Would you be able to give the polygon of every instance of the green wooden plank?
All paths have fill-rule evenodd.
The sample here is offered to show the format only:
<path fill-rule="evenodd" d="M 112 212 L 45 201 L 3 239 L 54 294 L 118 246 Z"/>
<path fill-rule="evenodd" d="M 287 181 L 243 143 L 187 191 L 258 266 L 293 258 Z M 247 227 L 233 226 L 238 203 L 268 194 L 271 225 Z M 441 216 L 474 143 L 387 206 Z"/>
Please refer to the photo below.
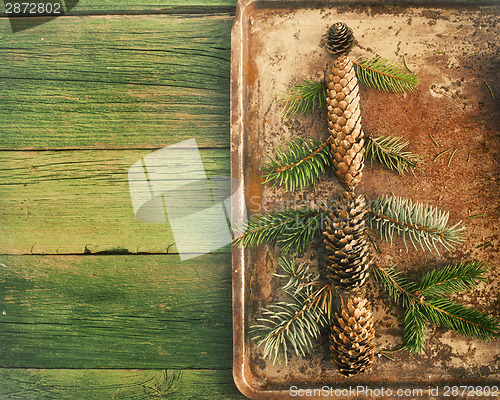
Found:
<path fill-rule="evenodd" d="M 194 10 L 215 10 L 222 8 L 234 8 L 236 5 L 236 0 L 170 0 L 166 3 L 165 0 L 140 0 L 134 1 L 102 0 L 98 1 L 90 0 L 66 0 L 57 2 L 62 4 L 62 11 L 67 15 L 72 15 L 84 13 L 132 13 L 145 12 L 154 13 L 177 12 L 183 11 L 188 12 Z M 4 3 L 0 3 L 0 15 L 4 15 L 5 11 L 5 7 Z"/>
<path fill-rule="evenodd" d="M 42 400 L 149 400 L 153 399 L 186 400 L 233 400 L 246 398 L 238 392 L 233 382 L 230 370 L 55 370 L 13 369 L 0 369 L 0 398 L 5 399 Z"/>
<path fill-rule="evenodd" d="M 136 15 L 132 16 L 92 16 L 60 17 L 38 27 L 12 34 L 7 18 L 0 21 L 0 149 L 109 148 L 143 148 L 160 147 L 194 137 L 198 138 L 200 146 L 213 147 L 229 147 L 229 99 L 230 33 L 232 18 L 228 16 L 208 16 L 193 18 L 163 15 Z"/>
<path fill-rule="evenodd" d="M 128 180 L 129 167 L 149 154 L 149 150 L 79 150 L 75 151 L 5 151 L 0 154 L 0 254 L 81 254 L 107 251 L 160 253 L 177 252 L 170 224 L 141 222 L 136 217 L 132 204 Z M 201 158 L 208 180 L 220 175 L 228 175 L 230 159 L 229 149 L 200 149 Z M 208 243 L 211 234 L 204 234 L 194 226 L 186 225 L 185 229 L 197 243 Z M 201 195 L 196 188 L 185 193 L 186 200 L 179 202 L 179 210 L 185 210 L 187 201 L 197 202 Z M 165 215 L 162 203 L 154 212 Z M 219 201 L 219 196 L 213 193 L 214 204 Z M 191 160 L 185 160 L 185 166 L 189 169 Z M 168 179 L 178 179 L 176 173 Z M 231 250 L 227 247 L 220 250 L 226 252 Z M 221 221 L 214 219 L 215 227 Z"/>
<path fill-rule="evenodd" d="M 80 256 L 0 256 L 0 367 L 39 368 L 125 368 L 222 369 L 231 367 L 232 352 L 231 303 L 231 259 L 229 254 L 207 255 L 181 263 L 176 255 Z"/>

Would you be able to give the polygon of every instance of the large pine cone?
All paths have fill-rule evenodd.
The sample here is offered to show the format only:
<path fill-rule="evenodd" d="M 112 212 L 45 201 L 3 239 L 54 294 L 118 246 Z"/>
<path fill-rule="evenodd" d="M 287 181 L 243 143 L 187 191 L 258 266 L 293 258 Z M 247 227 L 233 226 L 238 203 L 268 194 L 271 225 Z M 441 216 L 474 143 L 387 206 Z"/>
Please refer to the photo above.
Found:
<path fill-rule="evenodd" d="M 345 291 L 359 289 L 365 282 L 369 275 L 370 255 L 366 232 L 366 227 L 364 216 L 369 211 L 364 196 L 357 196 L 352 192 L 344 192 L 339 198 L 337 209 L 328 214 L 325 221 L 324 241 L 328 255 L 327 278 Z"/>
<path fill-rule="evenodd" d="M 352 61 L 344 55 L 335 60 L 331 73 L 327 78 L 327 90 L 328 124 L 330 135 L 330 144 L 333 155 L 333 164 L 336 176 L 347 189 L 352 190 L 361 181 L 364 164 L 364 133 L 361 126 L 361 116 L 359 100 L 359 87 Z"/>
<path fill-rule="evenodd" d="M 341 374 L 348 376 L 360 373 L 367 369 L 373 363 L 374 353 L 374 338 L 375 334 L 373 324 L 373 317 L 368 307 L 368 300 L 357 297 L 350 297 L 334 315 L 331 323 L 330 344 L 330 348 L 332 359 L 337 365 Z"/>
<path fill-rule="evenodd" d="M 330 26 L 323 40 L 326 48 L 330 53 L 336 56 L 339 55 L 347 55 L 353 47 L 354 41 L 354 37 L 351 29 L 341 22 L 334 24 Z"/>

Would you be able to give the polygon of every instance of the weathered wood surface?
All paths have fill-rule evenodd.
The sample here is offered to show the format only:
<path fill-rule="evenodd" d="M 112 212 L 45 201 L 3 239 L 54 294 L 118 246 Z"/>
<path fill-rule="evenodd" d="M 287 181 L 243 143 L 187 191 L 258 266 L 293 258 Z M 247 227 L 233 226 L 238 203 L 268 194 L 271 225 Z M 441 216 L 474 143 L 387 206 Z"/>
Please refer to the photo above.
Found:
<path fill-rule="evenodd" d="M 38 27 L 13 34 L 7 18 L 0 18 L 0 149 L 157 148 L 193 137 L 204 147 L 229 147 L 229 103 L 230 31 L 233 18 L 227 15 L 201 16 L 194 18 L 165 15 L 125 15 L 60 17 Z"/>
<path fill-rule="evenodd" d="M 169 225 L 137 222 L 132 208 L 127 177 L 129 166 L 156 149 L 196 137 L 208 178 L 229 173 L 229 98 L 230 32 L 235 1 L 221 0 L 202 1 L 176 0 L 168 2 L 88 1 L 81 1 L 65 16 L 13 35 L 8 18 L 0 15 L 0 198 L 0 334 L 0 398 L 29 400 L 48 399 L 242 399 L 232 381 L 231 271 L 230 248 L 181 263 Z"/>
<path fill-rule="evenodd" d="M 180 400 L 217 400 L 244 399 L 231 382 L 231 370 L 77 370 L 44 370 L 22 369 L 0 369 L 0 398 L 4 399 L 57 400 L 131 400 L 167 399 Z"/>
<path fill-rule="evenodd" d="M 198 13 L 208 13 L 215 10 L 228 9 L 233 11 L 236 4 L 236 0 L 170 0 L 167 2 L 163 0 L 140 0 L 134 1 L 122 0 L 102 0 L 98 1 L 88 0 L 65 0 L 61 1 L 65 15 L 92 14 L 103 13 L 124 14 L 131 15 L 129 14 L 144 13 L 159 14 L 173 12 Z M 0 15 L 4 15 L 5 9 L 3 2 L 0 6 Z"/>
<path fill-rule="evenodd" d="M 160 253 L 172 252 L 176 252 L 175 242 L 169 223 L 150 223 L 138 221 L 133 211 L 128 179 L 128 171 L 133 164 L 149 154 L 149 150 L 84 150 L 80 151 L 40 151 L 2 152 L 0 159 L 0 225 L 2 229 L 0 241 L 0 254 L 79 254 L 119 250 L 117 251 Z M 201 149 L 200 154 L 208 178 L 229 173 L 229 152 L 224 149 Z M 193 235 L 193 240 L 203 240 L 201 236 Z M 190 197 L 199 196 L 195 189 Z M 186 160 L 187 168 L 191 160 Z M 157 213 L 165 213 L 160 208 Z M 185 226 L 189 230 L 195 227 Z"/>
<path fill-rule="evenodd" d="M 41 256 L 0 256 L 0 339 L 0 363 L 1 367 L 72 368 L 227 369 L 231 367 L 232 352 L 231 271 L 229 254 L 203 256 L 181 263 L 177 255 Z"/>

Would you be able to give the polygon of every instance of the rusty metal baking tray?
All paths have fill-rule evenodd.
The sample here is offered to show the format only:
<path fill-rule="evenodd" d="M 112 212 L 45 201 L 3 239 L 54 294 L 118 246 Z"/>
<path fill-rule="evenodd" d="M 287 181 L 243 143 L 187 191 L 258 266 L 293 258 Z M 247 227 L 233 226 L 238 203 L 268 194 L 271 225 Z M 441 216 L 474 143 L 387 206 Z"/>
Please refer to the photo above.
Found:
<path fill-rule="evenodd" d="M 231 108 L 231 174 L 243 185 L 242 198 L 250 215 L 287 206 L 301 206 L 337 196 L 342 190 L 331 172 L 314 187 L 290 193 L 281 188 L 262 183 L 259 168 L 267 154 L 274 155 L 277 146 L 294 137 L 325 139 L 327 135 L 326 116 L 319 111 L 306 117 L 286 118 L 277 95 L 305 79 L 321 81 L 330 58 L 319 43 L 328 25 L 341 20 L 353 29 L 357 42 L 351 57 L 376 54 L 405 65 L 420 78 L 418 89 L 411 93 L 384 93 L 361 86 L 361 107 L 364 129 L 367 134 L 400 136 L 410 141 L 411 151 L 428 156 L 420 171 L 402 176 L 376 165 L 366 165 L 362 182 L 355 190 L 371 199 L 390 193 L 426 202 L 450 212 L 450 223 L 462 220 L 467 239 L 452 252 L 430 253 L 408 249 L 398 239 L 392 246 L 378 240 L 380 262 L 388 266 L 396 265 L 408 274 L 418 277 L 421 272 L 447 263 L 477 259 L 489 265 L 488 281 L 472 292 L 455 296 L 459 300 L 499 317 L 498 302 L 500 267 L 498 224 L 499 216 L 499 123 L 498 91 L 500 87 L 498 72 L 498 8 L 494 2 L 396 2 L 391 5 L 381 2 L 260 1 L 241 0 L 238 4 L 232 35 Z M 340 376 L 329 359 L 326 339 L 321 339 L 311 355 L 301 359 L 291 355 L 288 365 L 274 365 L 268 360 L 263 360 L 261 351 L 250 338 L 249 329 L 260 315 L 260 308 L 280 298 L 279 279 L 275 277 L 279 252 L 273 245 L 233 250 L 234 379 L 241 392 L 253 399 L 312 398 L 385 398 L 389 392 L 396 398 L 467 398 L 492 398 L 478 392 L 452 392 L 452 386 L 498 386 L 500 365 L 499 341 L 487 343 L 428 326 L 426 354 L 416 355 L 401 351 L 377 357 L 370 371 L 348 378 Z M 401 313 L 372 282 L 368 289 L 375 319 L 377 349 L 395 349 L 402 344 Z M 302 258 L 315 266 L 322 257 L 321 246 L 318 240 Z M 233 207 L 233 217 L 242 218 L 242 209 Z M 338 390 L 360 388 L 356 393 Z M 448 153 L 435 157 L 449 148 Z"/>

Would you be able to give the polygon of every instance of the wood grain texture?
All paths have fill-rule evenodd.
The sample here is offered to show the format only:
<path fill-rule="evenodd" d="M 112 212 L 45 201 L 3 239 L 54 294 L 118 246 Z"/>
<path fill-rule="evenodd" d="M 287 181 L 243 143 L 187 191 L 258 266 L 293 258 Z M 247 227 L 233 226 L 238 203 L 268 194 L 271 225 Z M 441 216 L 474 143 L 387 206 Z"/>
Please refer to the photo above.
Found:
<path fill-rule="evenodd" d="M 106 13 L 124 13 L 128 14 L 143 13 L 155 13 L 178 12 L 182 11 L 190 13 L 194 13 L 198 10 L 205 13 L 219 9 L 233 8 L 237 5 L 235 0 L 170 0 L 167 2 L 160 0 L 154 0 L 150 1 L 146 0 L 129 1 L 105 0 L 96 1 L 88 0 L 63 0 L 61 2 L 65 15 L 85 14 Z M 0 3 L 0 15 L 3 16 L 5 12 L 4 3 Z"/>
<path fill-rule="evenodd" d="M 246 399 L 238 391 L 232 382 L 231 370 L 90 370 L 64 370 L 0 369 L 0 398 L 5 399 L 42 400 L 87 400 L 91 399 L 102 400 L 151 400 L 155 399 L 192 400 L 227 400 Z"/>
<path fill-rule="evenodd" d="M 202 256 L 192 260 L 181 262 L 177 255 L 87 256 L 0 256 L 0 338 L 0 367 L 74 368 L 230 369 L 232 356 L 231 299 L 231 257 L 227 254 Z"/>
<path fill-rule="evenodd" d="M 133 164 L 149 154 L 149 150 L 83 150 L 79 151 L 42 151 L 2 152 L 0 162 L 0 224 L 2 231 L 0 238 L 0 254 L 82 254 L 108 251 L 138 253 L 157 253 L 176 252 L 175 241 L 169 223 L 154 223 L 140 222 L 134 214 L 128 180 L 128 171 Z M 229 175 L 229 151 L 224 149 L 200 149 L 201 159 L 208 179 L 221 175 Z M 192 234 L 192 240 L 202 243 L 211 236 L 196 230 L 197 226 L 185 226 Z M 186 198 L 195 203 L 202 194 L 195 188 L 186 192 Z M 178 202 L 179 211 L 186 207 L 186 202 Z M 185 166 L 189 169 L 191 160 L 185 160 Z M 165 179 L 180 179 L 175 175 Z M 156 212 L 164 214 L 165 210 L 161 208 Z M 212 196 L 215 204 L 218 196 Z M 220 220 L 214 220 L 214 224 L 218 224 Z M 231 251 L 227 248 L 219 251 Z"/>
<path fill-rule="evenodd" d="M 121 15 L 60 17 L 35 28 L 12 34 L 7 18 L 0 18 L 0 114 L 0 149 L 147 148 L 156 148 L 194 137 L 205 147 L 229 147 L 229 100 L 230 32 L 233 17 L 225 16 Z"/>

